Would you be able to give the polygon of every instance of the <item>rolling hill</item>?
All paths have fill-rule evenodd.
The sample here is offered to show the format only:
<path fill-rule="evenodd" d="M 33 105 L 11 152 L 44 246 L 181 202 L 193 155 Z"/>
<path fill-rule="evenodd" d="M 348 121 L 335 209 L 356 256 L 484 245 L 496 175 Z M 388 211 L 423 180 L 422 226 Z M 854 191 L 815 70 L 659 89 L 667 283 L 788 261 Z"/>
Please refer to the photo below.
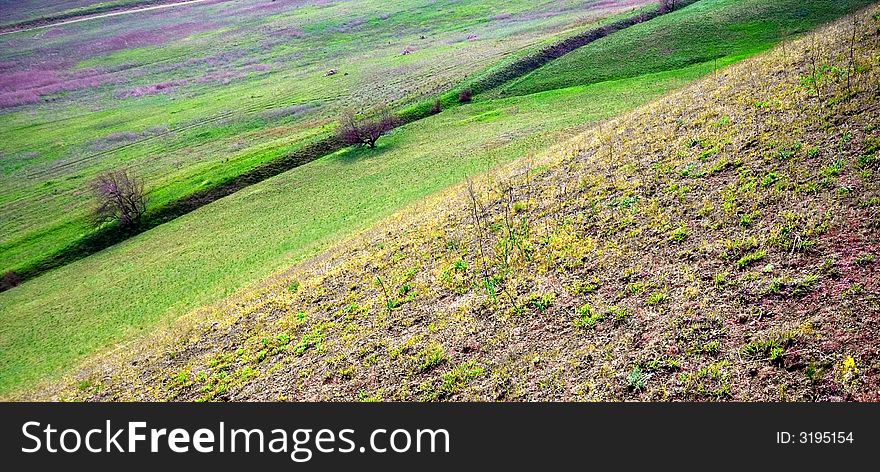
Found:
<path fill-rule="evenodd" d="M 504 86 L 502 93 L 508 95 L 519 95 L 575 85 L 582 85 L 711 62 L 725 63 L 766 50 L 782 39 L 794 37 L 855 9 L 871 5 L 871 1 L 847 1 L 841 2 L 790 0 L 701 0 L 688 7 L 626 30 L 597 42 L 593 47 L 576 51 Z"/>
<path fill-rule="evenodd" d="M 386 103 L 399 107 L 429 98 L 506 57 L 521 55 L 559 37 L 591 27 L 596 21 L 651 3 L 647 0 L 612 3 L 597 1 L 532 2 L 506 1 L 381 2 L 374 0 L 352 0 L 335 2 L 291 0 L 232 0 L 205 2 L 0 36 L 0 257 L 0 272 L 29 273 L 45 259 L 98 232 L 89 222 L 89 181 L 101 172 L 126 166 L 144 178 L 151 192 L 151 212 L 202 190 L 210 189 L 330 135 L 340 112 L 347 108 L 367 110 Z M 51 2 L 14 6 L 39 12 Z M 67 2 L 85 9 L 87 2 Z M 104 6 L 133 3 L 111 2 Z"/>
<path fill-rule="evenodd" d="M 880 54 L 880 10 L 873 7 L 752 58 L 721 69 L 620 116 L 584 126 L 564 141 L 553 133 L 545 152 L 498 167 L 485 155 L 485 173 L 382 220 L 379 225 L 218 304 L 194 312 L 156 333 L 92 361 L 64 382 L 30 394 L 36 398 L 112 400 L 878 400 L 880 313 L 880 239 L 880 167 Z M 480 108 L 479 102 L 435 119 L 487 123 L 510 112 L 510 108 Z M 388 139 L 389 147 L 408 133 L 404 127 Z"/>
<path fill-rule="evenodd" d="M 443 112 L 407 124 L 382 141 L 375 153 L 346 148 L 246 188 L 80 260 L 50 271 L 0 295 L 0 394 L 52 380 L 118 343 L 129 343 L 199 307 L 216 302 L 373 225 L 433 193 L 506 162 L 535 155 L 600 120 L 622 113 L 747 56 L 741 55 L 676 68 L 620 79 L 506 98 L 481 93 L 471 104 L 458 104 L 456 90 L 485 81 L 530 55 L 540 55 L 559 41 L 600 30 L 634 12 L 594 19 L 616 9 L 600 2 L 539 18 L 501 15 L 516 28 L 495 31 L 532 45 L 493 61 L 443 95 Z M 294 115 L 279 128 L 262 118 L 243 129 L 223 122 L 228 137 L 249 146 L 263 142 L 257 135 L 288 142 L 297 150 L 313 141 L 291 130 L 303 128 Z M 169 167 L 144 157 L 138 145 L 171 156 L 169 136 L 148 136 L 134 145 L 114 143 L 106 160 L 126 151 L 134 164 L 156 162 L 159 174 Z M 194 89 L 186 100 L 174 94 L 157 96 L 159 110 L 185 102 L 192 117 L 213 113 L 202 97 L 228 91 L 223 85 L 207 84 L 205 89 Z M 217 170 L 234 175 L 242 169 L 221 145 L 227 139 L 212 131 L 202 136 Z M 41 120 L 41 107 L 68 107 L 91 96 L 100 104 L 101 88 L 92 95 L 76 95 L 21 110 L 17 114 Z M 620 56 L 632 45 L 624 41 L 606 42 L 629 28 L 583 46 L 581 50 L 620 48 Z M 303 13 L 294 7 L 276 15 L 254 14 L 255 22 L 296 20 Z M 138 99 L 114 113 L 134 117 L 157 110 Z M 820 3 L 810 5 L 810 18 L 832 19 L 843 11 Z M 645 48 L 657 41 L 648 25 L 663 16 L 633 26 Z M 222 180 L 209 179 L 205 187 L 197 182 L 175 181 L 176 195 L 211 187 Z M 52 125 L 71 139 L 82 139 L 76 121 L 60 120 Z M 265 153 L 251 154 L 257 161 L 289 155 L 272 143 Z M 88 195 L 80 193 L 68 204 L 78 208 L 64 215 L 79 219 Z M 562 31 L 548 36 L 543 28 L 524 34 L 519 28 L 536 21 Z M 38 218 L 55 212 L 42 196 L 30 216 Z M 480 1 L 475 10 L 458 11 L 469 18 L 485 18 L 489 4 Z M 140 60 L 167 53 L 167 45 L 127 50 L 151 53 Z M 22 142 L 50 134 L 21 130 L 13 134 Z M 192 157 L 202 147 L 181 141 L 178 150 Z M 368 58 L 351 64 L 352 70 L 384 65 Z M 278 65 L 281 76 L 300 70 L 297 62 Z M 456 47 L 478 52 L 486 44 L 470 40 Z M 162 187 L 152 187 L 152 205 L 164 200 Z M 425 115 L 419 109 L 428 100 L 404 109 L 403 114 Z M 258 29 L 249 20 L 238 26 L 244 35 Z M 333 14 L 347 11 L 340 5 L 322 13 L 338 22 Z M 51 244 L 51 238 L 33 237 L 26 244 Z M 266 104 L 284 101 L 284 95 L 268 94 Z M 251 91 L 258 83 L 247 80 L 238 85 Z M 418 2 L 403 7 L 427 14 Z M 223 96 L 220 107 L 234 102 L 233 96 Z M 726 8 L 727 3 L 711 0 L 711 6 Z M 404 16 L 409 29 L 418 18 Z M 672 14 L 703 6 L 694 3 Z M 394 53 L 394 61 L 412 58 Z M 739 16 L 721 15 L 733 21 L 742 21 Z M 205 122 L 192 131 L 203 134 Z M 249 2 L 234 2 L 234 11 Z M 592 69 L 607 65 L 583 63 Z M 493 12 L 513 7 L 506 3 Z M 357 29 L 346 37 L 363 34 Z M 100 133 L 112 132 L 102 125 Z M 12 217 L 8 227 L 17 227 Z"/>
<path fill-rule="evenodd" d="M 484 169 L 488 160 L 501 162 L 527 154 L 563 135 L 563 130 L 628 109 L 706 72 L 702 67 L 636 78 L 631 83 L 617 82 L 518 99 L 462 107 L 461 112 L 450 109 L 426 121 L 400 129 L 395 140 L 405 146 L 380 146 L 383 161 L 350 149 L 331 155 L 228 197 L 94 255 L 49 272 L 0 295 L 0 317 L 5 321 L 0 336 L 0 392 L 58 376 L 83 359 L 120 342 L 131 340 L 199 306 L 216 301 L 238 289 L 308 256 L 422 197 Z M 542 105 L 556 107 L 559 116 L 549 120 L 540 113 Z M 251 139 L 249 134 L 231 130 L 241 140 Z M 508 125 L 513 133 L 494 134 Z M 151 196 L 153 203 L 160 193 L 154 187 Z M 37 135 L 22 134 L 21 138 L 33 139 Z M 586 25 L 574 30 L 592 27 L 588 16 Z M 284 139 L 297 139 L 273 131 Z M 206 109 L 193 109 L 192 113 L 204 113 Z M 184 273 L 188 283 L 179 283 Z M 40 210 L 52 214 L 50 206 Z"/>

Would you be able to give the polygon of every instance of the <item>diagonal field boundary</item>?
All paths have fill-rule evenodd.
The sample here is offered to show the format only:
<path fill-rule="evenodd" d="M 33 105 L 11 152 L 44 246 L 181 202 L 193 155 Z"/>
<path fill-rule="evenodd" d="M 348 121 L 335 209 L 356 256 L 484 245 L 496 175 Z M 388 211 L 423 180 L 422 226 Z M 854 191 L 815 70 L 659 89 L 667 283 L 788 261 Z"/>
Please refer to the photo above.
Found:
<path fill-rule="evenodd" d="M 16 284 L 38 276 L 52 269 L 57 268 L 101 251 L 134 236 L 191 212 L 203 206 L 250 186 L 340 150 L 347 147 L 333 136 L 328 136 L 281 157 L 253 168 L 235 177 L 148 211 L 137 228 L 124 229 L 116 225 L 104 227 L 74 242 L 55 253 L 14 273 Z M 619 31 L 668 13 L 673 9 L 661 6 L 654 10 L 645 12 L 590 30 L 555 43 L 535 53 L 528 55 L 493 73 L 471 83 L 469 87 L 474 93 L 485 92 L 533 71 L 550 62 L 597 40 Z M 431 101 L 414 106 L 402 113 L 398 127 L 432 116 Z M 452 106 L 458 105 L 457 92 L 453 90 L 444 94 L 442 100 Z M 677 2 L 675 9 L 694 3 L 699 0 Z M 15 285 L 0 283 L 0 292 L 10 288 Z"/>

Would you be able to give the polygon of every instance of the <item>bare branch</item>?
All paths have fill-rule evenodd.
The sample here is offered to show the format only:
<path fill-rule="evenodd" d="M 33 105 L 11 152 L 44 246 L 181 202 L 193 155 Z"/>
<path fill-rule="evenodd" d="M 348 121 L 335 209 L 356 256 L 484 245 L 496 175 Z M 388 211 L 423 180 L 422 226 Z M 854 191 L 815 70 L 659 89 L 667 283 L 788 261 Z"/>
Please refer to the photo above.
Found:
<path fill-rule="evenodd" d="M 400 120 L 390 112 L 387 108 L 383 108 L 380 112 L 371 117 L 360 117 L 351 112 L 346 113 L 340 120 L 340 124 L 337 130 L 337 138 L 343 143 L 347 145 L 365 146 L 371 148 L 375 148 L 378 139 L 392 130 L 399 125 Z"/>
<path fill-rule="evenodd" d="M 96 204 L 93 214 L 93 223 L 99 225 L 111 221 L 116 221 L 122 226 L 136 226 L 145 212 L 147 204 L 147 198 L 142 179 L 132 176 L 127 170 L 117 170 L 103 173 L 94 179 L 90 185 L 96 199 Z"/>

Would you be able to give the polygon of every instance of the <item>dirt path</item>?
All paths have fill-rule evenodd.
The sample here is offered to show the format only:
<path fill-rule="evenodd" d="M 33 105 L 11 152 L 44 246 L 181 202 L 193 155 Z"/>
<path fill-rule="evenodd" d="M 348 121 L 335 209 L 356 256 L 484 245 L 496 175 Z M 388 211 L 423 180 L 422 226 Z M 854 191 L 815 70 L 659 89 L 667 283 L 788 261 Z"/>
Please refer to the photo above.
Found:
<path fill-rule="evenodd" d="M 16 33 L 48 28 L 102 18 L 111 17 L 154 10 L 163 9 L 206 2 L 210 0 L 186 0 L 182 1 L 173 1 L 169 3 L 152 4 L 147 6 L 122 6 L 120 10 L 111 11 L 93 14 L 86 13 L 82 16 L 74 16 L 62 19 L 44 18 L 32 20 L 3 27 L 0 27 L 0 35 Z"/>

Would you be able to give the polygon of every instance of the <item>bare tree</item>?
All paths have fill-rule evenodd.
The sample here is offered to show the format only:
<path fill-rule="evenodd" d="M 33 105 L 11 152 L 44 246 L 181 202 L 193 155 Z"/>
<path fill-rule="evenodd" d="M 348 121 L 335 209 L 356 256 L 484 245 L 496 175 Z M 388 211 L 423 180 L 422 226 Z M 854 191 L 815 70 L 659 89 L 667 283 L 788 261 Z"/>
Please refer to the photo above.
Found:
<path fill-rule="evenodd" d="M 375 148 L 378 139 L 392 130 L 399 124 L 399 119 L 392 114 L 388 109 L 382 109 L 379 113 L 371 117 L 359 117 L 352 112 L 346 113 L 340 121 L 340 124 L 337 130 L 337 137 L 343 144 L 366 146 L 370 148 Z"/>
<path fill-rule="evenodd" d="M 675 0 L 661 0 L 661 11 L 666 12 L 667 12 L 671 11 L 675 9 Z"/>
<path fill-rule="evenodd" d="M 96 199 L 96 206 L 93 213 L 93 218 L 96 225 L 116 220 L 121 226 L 127 227 L 136 225 L 140 220 L 146 210 L 147 197 L 142 180 L 132 175 L 126 170 L 108 171 L 100 175 L 92 181 L 91 187 Z"/>

